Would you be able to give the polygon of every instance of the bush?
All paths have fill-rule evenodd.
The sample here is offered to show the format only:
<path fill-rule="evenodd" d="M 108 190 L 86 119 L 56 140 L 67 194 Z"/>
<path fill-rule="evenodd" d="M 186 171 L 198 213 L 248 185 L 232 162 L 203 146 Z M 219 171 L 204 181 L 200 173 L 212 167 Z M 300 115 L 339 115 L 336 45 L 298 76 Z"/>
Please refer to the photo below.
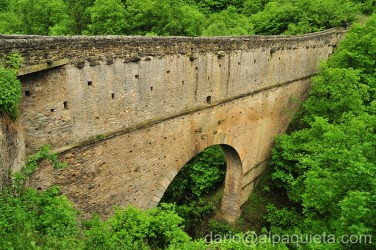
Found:
<path fill-rule="evenodd" d="M 184 232 L 181 225 L 182 219 L 175 213 L 175 209 L 173 205 L 162 204 L 161 207 L 144 211 L 133 207 L 129 207 L 125 209 L 115 209 L 115 214 L 105 221 L 100 220 L 98 216 L 94 216 L 92 220 L 86 223 L 88 228 L 85 233 L 87 239 L 85 249 L 165 249 L 171 244 L 176 245 L 181 244 L 190 240 L 189 236 Z"/>
<path fill-rule="evenodd" d="M 175 202 L 178 204 L 182 204 L 189 200 L 198 198 L 214 189 L 218 184 L 222 182 L 225 174 L 226 164 L 224 154 L 220 146 L 214 146 L 206 149 L 190 160 L 181 170 L 170 184 L 163 197 L 163 202 Z"/>
<path fill-rule="evenodd" d="M 22 61 L 20 57 L 16 54 L 10 54 L 7 58 L 5 63 L 6 67 L 0 63 L 0 112 L 6 114 L 13 120 L 17 119 L 18 113 L 17 107 L 21 97 L 21 83 L 18 79 L 16 70 L 19 68 Z"/>
<path fill-rule="evenodd" d="M 163 197 L 160 203 L 176 203 L 176 212 L 184 219 L 185 229 L 192 236 L 199 236 L 195 229 L 207 219 L 211 215 L 215 212 L 216 207 L 212 202 L 208 202 L 201 198 L 203 195 L 208 193 L 216 188 L 224 179 L 226 162 L 224 154 L 220 146 L 214 146 L 206 149 L 190 160 L 181 170 L 170 184 Z"/>
<path fill-rule="evenodd" d="M 74 248 L 80 246 L 79 235 L 79 230 L 77 217 L 77 213 L 66 198 L 59 195 L 59 189 L 56 187 L 52 187 L 43 192 L 38 192 L 32 189 L 27 189 L 22 193 L 18 195 L 14 195 L 9 189 L 4 189 L 0 195 L 0 249 L 33 249 L 40 247 L 50 249 L 67 249 L 69 246 Z"/>
<path fill-rule="evenodd" d="M 339 237 L 343 235 L 373 235 L 376 230 L 376 221 L 368 219 L 375 217 L 376 192 L 375 149 L 376 106 L 375 97 L 376 76 L 375 71 L 376 62 L 375 58 L 376 46 L 375 40 L 376 34 L 376 15 L 372 15 L 364 27 L 356 25 L 349 32 L 338 47 L 336 52 L 321 69 L 318 75 L 314 78 L 312 91 L 310 96 L 304 104 L 305 112 L 303 119 L 305 123 L 305 128 L 280 136 L 276 141 L 272 156 L 272 162 L 274 170 L 273 179 L 286 189 L 289 199 L 301 206 L 300 220 L 298 224 L 295 216 L 290 210 L 269 208 L 270 212 L 268 219 L 275 227 L 282 231 L 290 229 L 294 226 L 303 232 L 318 233 L 326 232 Z M 349 244 L 344 248 L 371 249 L 376 245 L 362 242 L 358 244 Z"/>

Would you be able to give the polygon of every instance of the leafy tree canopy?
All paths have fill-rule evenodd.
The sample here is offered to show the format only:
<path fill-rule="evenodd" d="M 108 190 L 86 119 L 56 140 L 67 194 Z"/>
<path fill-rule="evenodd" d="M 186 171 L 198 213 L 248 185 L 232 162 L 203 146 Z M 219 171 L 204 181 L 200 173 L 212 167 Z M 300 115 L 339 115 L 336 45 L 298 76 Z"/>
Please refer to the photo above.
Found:
<path fill-rule="evenodd" d="M 334 55 L 329 58 L 328 62 L 322 65 L 320 73 L 313 79 L 313 88 L 310 96 L 303 105 L 304 114 L 301 118 L 305 123 L 305 128 L 279 137 L 273 150 L 272 161 L 274 170 L 273 177 L 281 187 L 285 188 L 291 201 L 295 202 L 297 206 L 293 212 L 300 218 L 301 223 L 280 225 L 275 221 L 271 220 L 275 230 L 297 230 L 303 232 L 312 232 L 316 233 L 329 232 L 338 236 L 343 235 L 374 235 L 376 230 L 376 222 L 370 219 L 376 217 L 376 152 L 376 118 L 375 85 L 376 15 L 372 15 L 365 26 L 356 25 L 344 38 Z M 271 209 L 271 218 L 277 213 L 282 214 L 279 210 Z M 362 244 L 356 247 L 376 247 L 373 245 L 367 245 Z"/>
<path fill-rule="evenodd" d="M 174 0 L 81 0 L 0 0 L 0 33 L 58 35 L 72 35 L 76 34 L 99 35 L 113 34 L 136 35 L 167 35 L 190 36 L 213 35 L 241 35 L 262 34 L 300 34 L 317 31 L 343 25 L 354 21 L 360 11 L 369 15 L 375 10 L 375 0 Z"/>

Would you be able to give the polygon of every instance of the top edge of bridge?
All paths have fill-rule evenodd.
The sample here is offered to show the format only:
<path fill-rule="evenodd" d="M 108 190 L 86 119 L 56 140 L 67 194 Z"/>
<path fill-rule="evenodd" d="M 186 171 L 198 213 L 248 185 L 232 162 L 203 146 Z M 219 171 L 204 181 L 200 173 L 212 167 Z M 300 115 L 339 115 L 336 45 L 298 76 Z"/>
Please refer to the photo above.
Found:
<path fill-rule="evenodd" d="M 163 37 L 153 36 L 57 36 L 19 35 L 0 35 L 0 60 L 10 53 L 19 53 L 24 59 L 23 68 L 29 67 L 23 74 L 33 72 L 42 69 L 48 69 L 57 65 L 61 65 L 62 60 L 65 64 L 69 63 L 81 68 L 82 62 L 89 61 L 91 66 L 95 66 L 100 61 L 106 60 L 110 62 L 114 59 L 122 59 L 124 63 L 136 63 L 143 59 L 148 60 L 152 57 L 162 57 L 166 55 L 176 54 L 181 55 L 189 55 L 191 61 L 195 61 L 197 54 L 204 53 L 221 53 L 220 57 L 225 53 L 232 51 L 268 50 L 272 54 L 278 50 L 303 48 L 313 48 L 326 46 L 336 46 L 343 35 L 346 31 L 340 28 L 335 28 L 324 31 L 294 36 L 287 35 L 267 36 L 256 35 L 252 36 L 191 37 L 167 36 Z"/>
<path fill-rule="evenodd" d="M 43 39 L 52 40 L 83 40 L 81 39 L 90 40 L 106 39 L 110 40 L 112 39 L 135 40 L 142 40 L 149 41 L 158 40 L 162 41 L 166 40 L 183 41 L 199 41 L 201 40 L 206 41 L 229 40 L 237 40 L 264 39 L 276 39 L 303 38 L 310 37 L 319 36 L 323 34 L 334 33 L 343 33 L 347 31 L 343 28 L 338 28 L 340 27 L 312 33 L 310 33 L 299 35 L 251 35 L 229 36 L 199 36 L 195 37 L 181 36 L 139 36 L 117 35 L 101 35 L 87 36 L 83 35 L 65 36 L 55 36 L 33 35 L 11 34 L 0 34 L 0 40 L 39 40 Z"/>

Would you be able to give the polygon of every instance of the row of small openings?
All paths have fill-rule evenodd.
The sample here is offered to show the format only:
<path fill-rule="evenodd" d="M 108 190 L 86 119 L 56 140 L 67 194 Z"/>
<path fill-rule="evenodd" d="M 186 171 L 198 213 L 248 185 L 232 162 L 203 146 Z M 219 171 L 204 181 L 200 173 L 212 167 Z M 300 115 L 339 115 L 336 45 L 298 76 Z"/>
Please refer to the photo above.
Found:
<path fill-rule="evenodd" d="M 207 96 L 206 98 L 206 102 L 209 104 L 213 103 L 212 102 L 212 98 L 211 96 Z M 68 109 L 67 106 L 67 102 L 64 102 L 64 109 Z M 112 94 L 112 98 L 113 100 L 115 96 L 113 92 Z M 51 109 L 51 112 L 55 112 L 56 111 L 55 109 Z M 166 101 L 163 102 L 166 103 Z M 145 106 L 148 107 L 148 105 Z"/>
<path fill-rule="evenodd" d="M 238 65 L 241 65 L 240 61 L 239 63 L 238 61 Z M 219 64 L 219 67 L 223 66 L 221 65 L 223 64 Z M 254 60 L 254 63 L 256 63 L 256 60 Z"/>
<path fill-rule="evenodd" d="M 64 109 L 68 109 L 68 105 L 67 101 L 64 101 L 63 103 Z M 31 92 L 28 90 L 25 91 L 25 96 L 31 96 Z M 56 109 L 52 109 L 49 111 L 54 112 L 56 111 Z"/>
<path fill-rule="evenodd" d="M 211 101 L 211 96 L 207 96 L 207 103 L 209 103 L 210 105 Z M 29 96 L 30 94 L 30 92 L 29 91 L 25 91 L 25 95 Z M 115 97 L 115 93 L 112 93 L 111 96 L 112 99 L 116 98 Z M 88 86 L 91 86 L 92 85 L 92 81 L 88 81 Z M 154 88 L 153 87 L 152 85 L 150 88 L 150 89 L 152 92 Z M 182 85 L 184 85 L 184 83 L 186 82 L 182 81 Z M 66 106 L 66 102 L 63 103 L 65 103 L 64 106 L 65 108 Z M 208 79 L 209 81 L 209 77 L 208 75 Z"/>
<path fill-rule="evenodd" d="M 93 84 L 93 82 L 91 81 L 89 81 L 87 82 L 88 86 L 92 86 Z M 139 75 L 137 73 L 135 76 L 136 79 L 139 79 Z M 170 70 L 167 70 L 166 73 L 170 73 Z M 195 67 L 195 70 L 198 70 L 198 67 Z M 238 62 L 238 66 L 239 65 L 242 63 Z M 219 64 L 219 68 L 220 67 L 223 65 Z M 256 60 L 254 60 L 254 63 L 256 63 Z"/>
<path fill-rule="evenodd" d="M 137 73 L 135 76 L 136 79 L 139 79 L 139 75 Z M 168 70 L 165 72 L 169 74 L 170 72 L 170 70 Z M 196 70 L 198 69 L 197 67 Z"/>
<path fill-rule="evenodd" d="M 88 86 L 92 86 L 93 84 L 93 82 L 91 81 L 89 81 L 87 82 Z M 115 99 L 115 93 L 112 93 L 111 96 L 112 99 Z"/>
<path fill-rule="evenodd" d="M 64 110 L 67 110 L 68 109 L 68 105 L 67 101 L 65 101 L 63 102 Z M 49 111 L 53 112 L 56 112 L 56 109 L 52 109 Z"/>
<path fill-rule="evenodd" d="M 64 101 L 63 103 L 64 109 L 68 109 L 68 105 L 67 101 Z M 28 90 L 25 91 L 25 96 L 31 96 L 31 92 Z M 56 109 L 52 109 L 49 111 L 54 112 L 56 111 Z"/>

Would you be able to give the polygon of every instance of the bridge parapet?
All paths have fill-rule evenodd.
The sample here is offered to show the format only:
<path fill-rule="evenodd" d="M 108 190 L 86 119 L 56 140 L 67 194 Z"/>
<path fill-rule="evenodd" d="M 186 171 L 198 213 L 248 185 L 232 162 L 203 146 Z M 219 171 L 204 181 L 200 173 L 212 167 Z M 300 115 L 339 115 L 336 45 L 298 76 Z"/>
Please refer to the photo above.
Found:
<path fill-rule="evenodd" d="M 69 36 L 59 37 L 28 35 L 0 35 L 0 59 L 5 55 L 12 53 L 19 53 L 25 59 L 24 66 L 30 66 L 64 59 L 68 59 L 73 63 L 79 63 L 83 61 L 104 60 L 111 60 L 117 58 L 122 58 L 131 62 L 135 62 L 145 56 L 161 56 L 172 54 L 191 55 L 195 53 L 215 52 L 241 50 L 244 51 L 250 50 L 272 48 L 275 50 L 293 50 L 299 47 L 304 46 L 314 47 L 319 46 L 336 46 L 338 39 L 342 36 L 345 31 L 341 29 L 332 29 L 325 31 L 297 36 L 257 36 L 209 37 L 175 37 L 131 36 Z"/>
<path fill-rule="evenodd" d="M 23 56 L 24 64 L 20 72 L 24 93 L 21 106 L 21 118 L 25 127 L 27 152 L 31 153 L 43 144 L 50 143 L 56 151 L 62 151 L 104 137 L 109 137 L 172 118 L 217 105 L 271 88 L 309 77 L 316 73 L 319 61 L 329 56 L 343 34 L 343 30 L 334 30 L 299 36 L 183 37 L 73 36 L 69 37 L 19 36 L 0 36 L 0 56 L 15 52 Z"/>

